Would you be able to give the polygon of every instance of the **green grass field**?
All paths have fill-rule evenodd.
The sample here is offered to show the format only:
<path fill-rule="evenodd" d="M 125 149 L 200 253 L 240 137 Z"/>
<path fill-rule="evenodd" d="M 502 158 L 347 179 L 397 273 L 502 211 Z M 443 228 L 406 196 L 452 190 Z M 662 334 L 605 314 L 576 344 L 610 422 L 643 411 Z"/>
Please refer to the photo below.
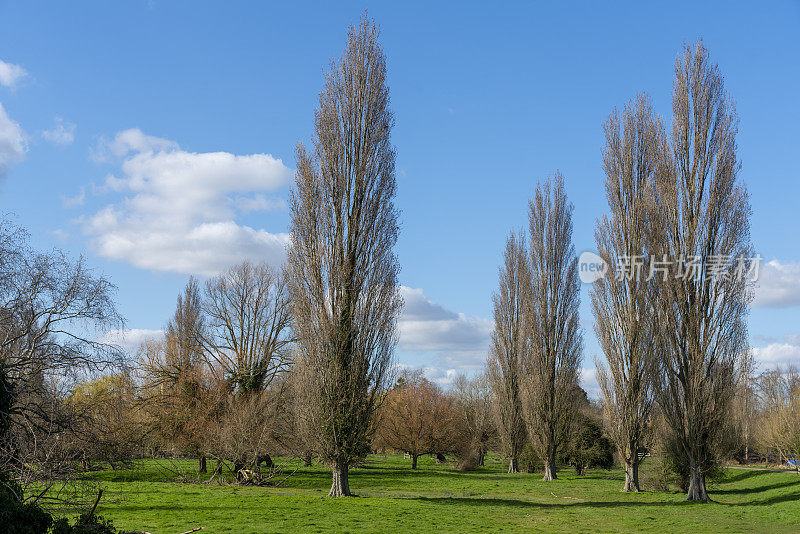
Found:
<path fill-rule="evenodd" d="M 136 470 L 94 472 L 92 477 L 107 490 L 98 511 L 121 529 L 138 529 L 156 533 L 177 534 L 196 527 L 204 527 L 203 533 L 232 532 L 528 532 L 800 532 L 800 476 L 793 473 L 728 470 L 726 478 L 710 487 L 714 504 L 689 504 L 680 493 L 644 492 L 637 494 L 621 494 L 622 472 L 595 470 L 579 478 L 571 471 L 563 470 L 558 481 L 542 482 L 537 474 L 508 475 L 500 459 L 488 461 L 486 467 L 466 473 L 421 458 L 419 471 L 410 471 L 409 461 L 397 456 L 371 456 L 363 467 L 351 471 L 350 484 L 359 497 L 329 500 L 330 473 L 321 465 L 300 469 L 280 487 L 245 487 L 214 483 L 208 485 L 165 481 L 165 472 L 153 461 L 143 461 Z"/>

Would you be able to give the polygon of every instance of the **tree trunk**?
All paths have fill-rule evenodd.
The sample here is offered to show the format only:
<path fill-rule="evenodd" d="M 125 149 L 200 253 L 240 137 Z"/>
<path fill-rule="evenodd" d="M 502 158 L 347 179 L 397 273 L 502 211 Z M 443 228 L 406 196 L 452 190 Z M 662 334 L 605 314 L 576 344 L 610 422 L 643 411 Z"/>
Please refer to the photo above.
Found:
<path fill-rule="evenodd" d="M 543 481 L 551 481 L 557 479 L 556 468 L 556 461 L 555 452 L 551 452 L 544 462 L 544 467 L 545 471 L 544 474 Z"/>
<path fill-rule="evenodd" d="M 519 473 L 518 457 L 511 457 L 509 461 L 508 473 Z"/>
<path fill-rule="evenodd" d="M 412 455 L 412 470 L 416 470 L 417 469 L 417 465 L 418 455 Z"/>
<path fill-rule="evenodd" d="M 638 459 L 626 460 L 625 463 L 625 482 L 622 492 L 639 492 L 640 490 L 638 475 L 639 464 Z"/>
<path fill-rule="evenodd" d="M 306 466 L 307 467 L 312 465 L 312 459 L 313 459 L 311 454 L 307 454 L 304 458 L 304 466 Z"/>
<path fill-rule="evenodd" d="M 205 456 L 201 456 L 199 459 L 199 473 L 207 473 L 207 460 Z"/>
<path fill-rule="evenodd" d="M 485 457 L 486 453 L 484 449 L 482 447 L 479 452 L 479 466 L 484 466 L 485 464 Z"/>
<path fill-rule="evenodd" d="M 709 502 L 710 500 L 706 491 L 705 476 L 696 465 L 690 468 L 690 476 L 689 487 L 686 500 L 690 501 Z"/>
<path fill-rule="evenodd" d="M 351 495 L 349 485 L 349 473 L 347 464 L 342 462 L 338 462 L 332 469 L 332 485 L 328 497 L 343 497 Z"/>

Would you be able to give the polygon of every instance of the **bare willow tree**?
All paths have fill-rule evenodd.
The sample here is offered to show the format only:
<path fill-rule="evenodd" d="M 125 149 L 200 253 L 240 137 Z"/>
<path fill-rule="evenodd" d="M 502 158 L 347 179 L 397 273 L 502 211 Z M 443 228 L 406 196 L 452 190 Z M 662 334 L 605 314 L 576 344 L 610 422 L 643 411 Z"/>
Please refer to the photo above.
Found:
<path fill-rule="evenodd" d="M 508 473 L 519 473 L 518 459 L 527 440 L 520 390 L 523 378 L 523 363 L 528 359 L 530 346 L 525 329 L 525 312 L 530 298 L 530 273 L 524 238 L 512 233 L 507 240 L 503 264 L 499 269 L 499 289 L 493 296 L 495 326 L 492 333 L 488 367 L 491 384 L 495 417 L 503 448 L 509 459 Z"/>
<path fill-rule="evenodd" d="M 582 357 L 582 333 L 579 326 L 578 310 L 580 299 L 577 260 L 572 242 L 572 206 L 567 199 L 562 175 L 557 173 L 553 178 L 538 186 L 529 207 L 531 288 L 526 326 L 530 342 L 530 356 L 526 364 L 526 378 L 523 389 L 523 411 L 532 444 L 545 465 L 544 480 L 556 480 L 556 455 L 569 430 L 576 400 L 575 393 L 579 379 L 579 367 Z"/>
<path fill-rule="evenodd" d="M 597 362 L 598 380 L 603 395 L 605 418 L 608 431 L 624 464 L 625 476 L 623 491 L 639 491 L 639 452 L 643 447 L 654 398 L 653 382 L 657 368 L 654 343 L 651 304 L 654 294 L 654 283 L 644 268 L 648 252 L 649 196 L 658 163 L 658 151 L 663 139 L 663 129 L 653 114 L 649 99 L 641 94 L 634 102 L 624 108 L 621 118 L 615 109 L 604 125 L 606 143 L 603 153 L 606 192 L 610 214 L 601 216 L 595 234 L 598 252 L 608 265 L 616 265 L 617 271 L 596 281 L 591 291 L 592 308 L 595 318 L 595 330 L 607 363 Z"/>
<path fill-rule="evenodd" d="M 266 389 L 278 373 L 285 371 L 291 356 L 290 345 L 292 341 L 291 331 L 292 313 L 288 289 L 283 274 L 265 263 L 256 265 L 245 261 L 207 282 L 203 308 L 207 320 L 202 345 L 212 369 L 221 372 L 240 393 L 257 392 Z"/>
<path fill-rule="evenodd" d="M 747 353 L 746 316 L 751 295 L 747 276 L 742 276 L 741 266 L 752 254 L 749 232 L 750 209 L 747 192 L 738 177 L 740 166 L 737 156 L 736 138 L 738 125 L 735 111 L 725 92 L 723 78 L 701 42 L 694 47 L 687 45 L 682 55 L 676 60 L 673 96 L 673 119 L 668 144 L 662 152 L 653 199 L 652 213 L 655 257 L 677 260 L 678 266 L 674 275 L 655 277 L 659 284 L 656 306 L 659 350 L 663 377 L 659 382 L 658 399 L 680 459 L 689 468 L 688 501 L 708 501 L 705 478 L 717 461 L 718 446 L 724 439 L 734 393 L 737 368 Z"/>
<path fill-rule="evenodd" d="M 397 211 L 393 202 L 396 188 L 395 153 L 389 138 L 394 121 L 390 108 L 384 55 L 378 40 L 378 28 L 365 17 L 358 26 L 350 28 L 344 54 L 328 71 L 315 116 L 314 150 L 309 154 L 302 145 L 298 145 L 296 184 L 291 196 L 291 226 L 292 245 L 289 252 L 290 283 L 299 345 L 298 363 L 307 385 L 307 428 L 316 429 L 319 456 L 333 468 L 332 496 L 349 496 L 349 467 L 367 455 L 374 430 L 374 415 L 386 385 L 396 340 L 396 318 L 402 306 L 397 280 L 399 268 L 393 249 L 398 237 Z"/>

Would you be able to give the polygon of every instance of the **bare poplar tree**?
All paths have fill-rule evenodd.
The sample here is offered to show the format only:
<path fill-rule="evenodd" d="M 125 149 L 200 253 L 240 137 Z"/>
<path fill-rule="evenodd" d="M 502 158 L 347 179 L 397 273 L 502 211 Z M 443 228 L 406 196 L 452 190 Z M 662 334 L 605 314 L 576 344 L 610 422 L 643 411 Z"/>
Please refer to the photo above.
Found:
<path fill-rule="evenodd" d="M 507 240 L 503 264 L 499 269 L 499 289 L 493 296 L 495 326 L 492 334 L 488 366 L 493 396 L 494 411 L 503 448 L 509 459 L 508 473 L 519 473 L 518 459 L 527 439 L 523 415 L 520 390 L 523 377 L 523 363 L 528 359 L 529 344 L 525 328 L 525 310 L 530 298 L 530 272 L 524 238 L 512 233 Z"/>
<path fill-rule="evenodd" d="M 296 184 L 291 196 L 291 226 L 292 246 L 289 252 L 290 283 L 299 345 L 298 361 L 311 405 L 305 412 L 312 422 L 305 427 L 317 430 L 318 455 L 332 467 L 333 479 L 330 496 L 349 496 L 348 468 L 367 454 L 374 429 L 374 415 L 385 388 L 396 341 L 396 318 L 402 306 L 397 280 L 399 268 L 393 249 L 398 237 L 397 211 L 392 201 L 396 191 L 395 154 L 389 138 L 394 119 L 390 109 L 385 60 L 375 25 L 366 18 L 349 30 L 346 48 L 340 60 L 333 63 L 327 75 L 315 119 L 314 151 L 310 153 L 298 145 Z"/>
<path fill-rule="evenodd" d="M 618 265 L 618 271 L 596 281 L 591 291 L 591 299 L 595 320 L 595 330 L 606 359 L 607 366 L 597 361 L 598 379 L 604 399 L 604 409 L 607 429 L 625 466 L 625 481 L 623 491 L 639 491 L 639 451 L 642 447 L 653 403 L 653 382 L 657 368 L 653 332 L 651 302 L 654 295 L 654 284 L 643 267 L 648 253 L 649 195 L 658 163 L 658 150 L 663 138 L 663 129 L 653 114 L 649 99 L 641 94 L 634 102 L 624 108 L 621 119 L 615 109 L 604 125 L 606 142 L 603 154 L 606 191 L 610 214 L 599 218 L 595 234 L 598 252 L 609 265 Z"/>
<path fill-rule="evenodd" d="M 572 242 L 572 206 L 567 199 L 562 175 L 558 172 L 554 177 L 538 187 L 529 208 L 531 289 L 526 323 L 530 344 L 530 356 L 526 364 L 526 379 L 523 389 L 523 411 L 532 444 L 545 465 L 544 480 L 556 480 L 556 455 L 568 432 L 573 414 L 582 352 L 582 335 L 579 325 L 578 309 L 580 300 L 577 260 Z"/>
<path fill-rule="evenodd" d="M 736 383 L 737 367 L 747 353 L 745 320 L 750 299 L 747 277 L 740 276 L 738 259 L 752 256 L 749 227 L 750 206 L 745 188 L 738 178 L 740 164 L 737 158 L 736 136 L 738 127 L 735 111 L 724 90 L 723 78 L 700 42 L 695 47 L 687 46 L 676 62 L 673 95 L 673 120 L 668 145 L 662 153 L 653 199 L 654 254 L 678 261 L 680 270 L 673 275 L 656 277 L 660 281 L 656 306 L 659 348 L 663 378 L 659 381 L 658 400 L 682 460 L 689 467 L 688 501 L 708 501 L 706 475 L 716 462 L 717 445 L 723 441 Z"/>
<path fill-rule="evenodd" d="M 150 418 L 162 436 L 169 437 L 172 443 L 181 443 L 183 451 L 198 454 L 199 472 L 206 473 L 206 459 L 203 448 L 203 433 L 194 430 L 200 426 L 198 419 L 202 410 L 199 401 L 204 383 L 203 376 L 206 366 L 202 344 L 206 333 L 201 294 L 197 280 L 193 276 L 187 283 L 182 294 L 178 296 L 174 314 L 166 326 L 163 341 L 149 340 L 142 345 L 139 353 L 142 378 L 141 398 L 149 412 L 159 415 Z"/>
<path fill-rule="evenodd" d="M 213 370 L 220 370 L 235 388 L 242 392 L 256 392 L 266 389 L 278 373 L 286 370 L 291 354 L 290 350 L 292 313 L 287 286 L 283 275 L 267 264 L 254 265 L 244 261 L 223 274 L 208 281 L 203 308 L 207 319 L 203 346 Z"/>

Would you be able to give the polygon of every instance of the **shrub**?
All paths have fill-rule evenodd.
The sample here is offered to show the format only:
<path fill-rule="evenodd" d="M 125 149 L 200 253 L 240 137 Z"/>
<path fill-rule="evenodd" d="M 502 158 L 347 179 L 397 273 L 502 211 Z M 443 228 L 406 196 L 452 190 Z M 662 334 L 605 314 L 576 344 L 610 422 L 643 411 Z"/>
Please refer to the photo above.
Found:
<path fill-rule="evenodd" d="M 543 470 L 544 466 L 541 460 L 535 452 L 530 444 L 526 442 L 519 456 L 518 462 L 520 471 L 527 473 L 539 472 Z"/>

